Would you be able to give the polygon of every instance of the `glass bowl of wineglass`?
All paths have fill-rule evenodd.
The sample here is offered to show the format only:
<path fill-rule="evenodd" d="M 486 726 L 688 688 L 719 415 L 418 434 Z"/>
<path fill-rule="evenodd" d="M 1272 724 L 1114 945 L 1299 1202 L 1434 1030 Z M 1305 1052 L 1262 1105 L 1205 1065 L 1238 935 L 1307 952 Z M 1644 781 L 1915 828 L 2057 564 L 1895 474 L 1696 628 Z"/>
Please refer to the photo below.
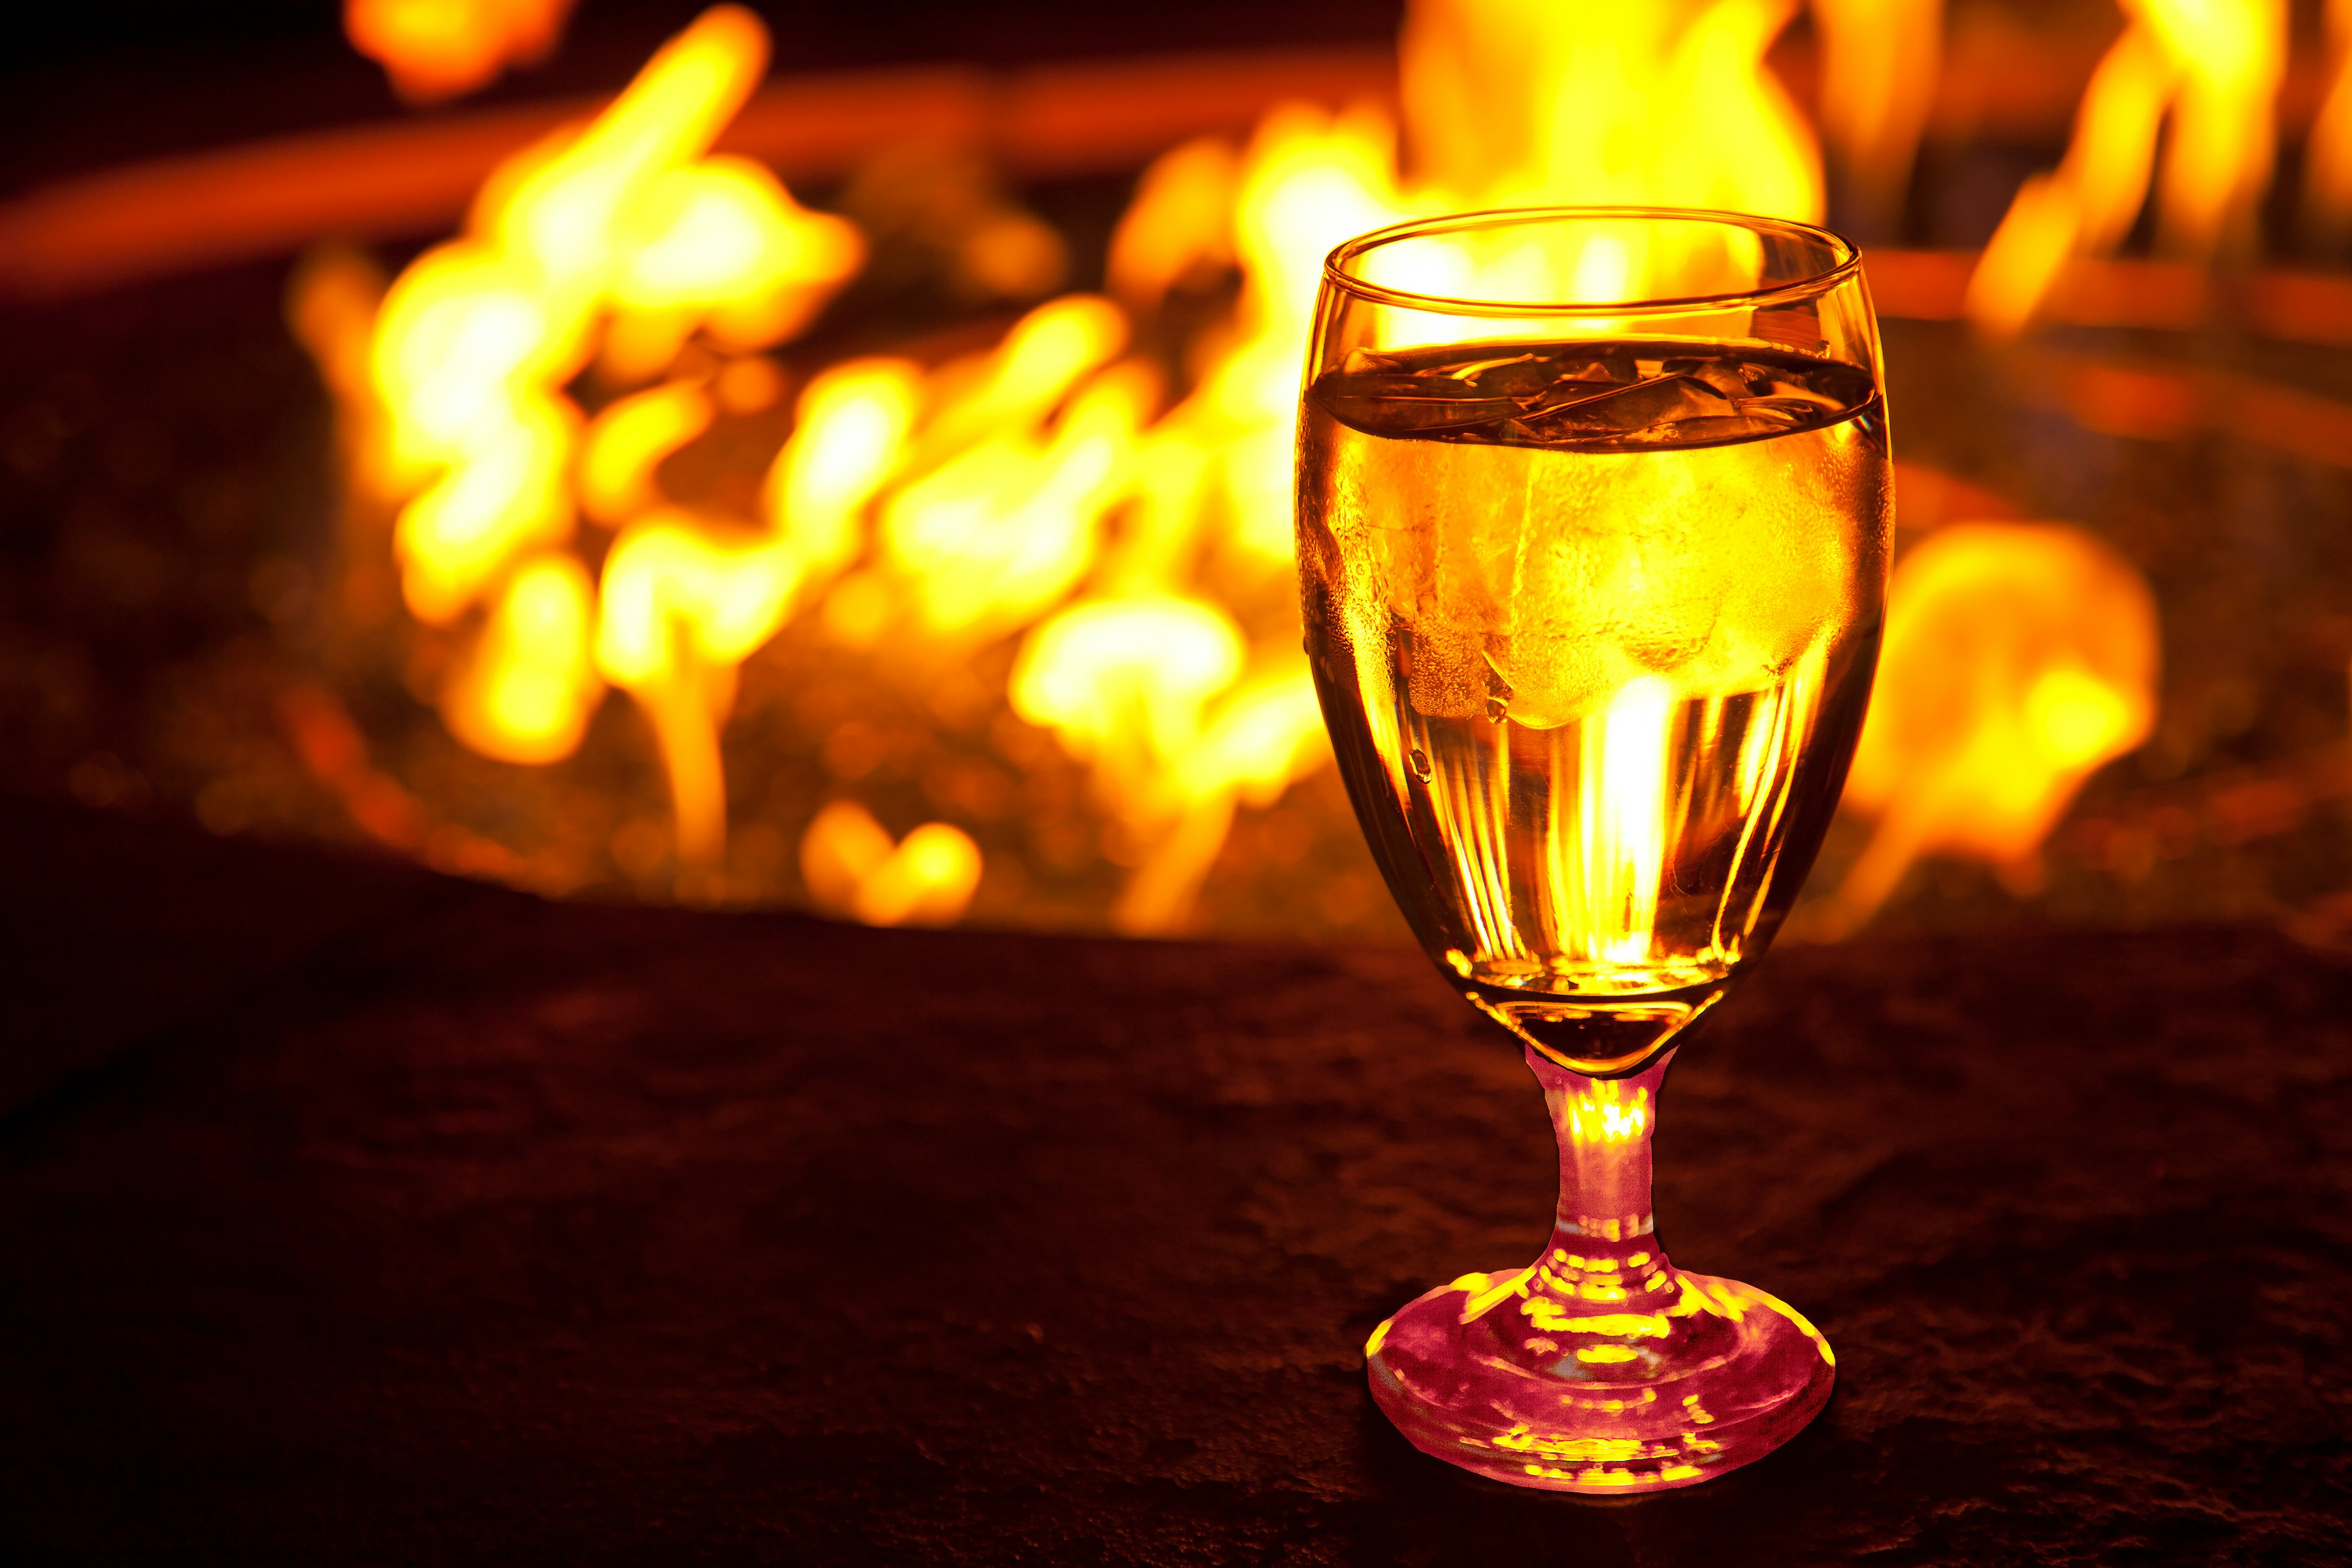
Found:
<path fill-rule="evenodd" d="M 1661 1085 L 1676 1047 L 1769 944 L 1805 876 L 1836 803 L 1867 700 L 1883 618 L 1893 502 L 1877 334 L 1855 247 L 1824 229 L 1759 216 L 1670 209 L 1555 208 L 1469 214 L 1404 224 L 1349 240 L 1327 259 L 1301 404 L 1297 531 L 1307 648 L 1352 805 L 1398 905 L 1448 983 L 1521 1046 L 1552 1113 L 1561 1180 L 1553 1235 L 1534 1262 L 1434 1288 L 1378 1326 L 1366 1348 L 1374 1398 L 1417 1447 L 1481 1475 L 1532 1488 L 1616 1494 L 1692 1485 L 1771 1452 L 1821 1410 L 1835 1379 L 1830 1345 L 1799 1312 L 1754 1286 L 1677 1269 L 1653 1234 L 1650 1152 Z"/>

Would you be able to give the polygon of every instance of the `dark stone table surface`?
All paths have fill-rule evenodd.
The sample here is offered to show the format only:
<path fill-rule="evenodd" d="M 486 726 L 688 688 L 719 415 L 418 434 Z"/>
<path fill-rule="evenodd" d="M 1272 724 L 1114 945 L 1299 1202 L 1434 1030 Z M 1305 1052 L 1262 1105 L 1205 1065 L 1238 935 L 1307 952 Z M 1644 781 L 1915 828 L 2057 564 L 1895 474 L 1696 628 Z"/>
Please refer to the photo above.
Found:
<path fill-rule="evenodd" d="M 1759 1282 L 1804 1309 L 1840 1352 L 1839 1392 L 1822 1420 L 1771 1459 L 1694 1490 L 1619 1501 L 1528 1494 L 1462 1478 L 1407 1447 L 1369 1403 L 1360 1349 L 1375 1321 L 1425 1286 L 1528 1258 L 1547 1233 L 1552 1176 L 1542 1105 L 1517 1052 L 1406 952 L 861 931 L 783 916 L 557 904 L 329 852 L 242 844 L 16 799 L 0 802 L 0 942 L 7 1007 L 0 1130 L 0 1549 L 23 1563 L 2318 1563 L 2352 1559 L 2352 964 L 2263 929 L 2051 933 L 1782 950 L 1682 1055 L 1658 1136 L 1661 1230 L 1680 1262 Z"/>

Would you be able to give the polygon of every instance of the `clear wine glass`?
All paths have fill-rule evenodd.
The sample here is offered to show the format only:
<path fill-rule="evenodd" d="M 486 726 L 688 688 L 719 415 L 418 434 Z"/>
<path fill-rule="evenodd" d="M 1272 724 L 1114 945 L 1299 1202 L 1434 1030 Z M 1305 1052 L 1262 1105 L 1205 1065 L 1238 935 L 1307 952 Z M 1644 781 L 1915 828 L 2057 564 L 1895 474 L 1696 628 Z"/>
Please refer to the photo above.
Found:
<path fill-rule="evenodd" d="M 1825 1339 L 1794 1310 L 1750 1285 L 1676 1269 L 1652 1234 L 1651 1147 L 1661 1083 L 1681 1036 L 1763 952 L 1804 879 L 1837 799 L 1866 703 L 1883 617 L 1892 499 L 1877 333 L 1854 247 L 1818 227 L 1740 215 L 1659 209 L 1562 208 L 1473 214 L 1409 223 L 1350 240 L 1328 258 L 1301 406 L 1297 531 L 1307 640 L 1324 712 L 1357 814 L 1396 901 L 1450 984 L 1524 1046 L 1558 1132 L 1561 1184 L 1553 1237 L 1533 1264 L 1433 1289 L 1379 1326 L 1366 1346 L 1372 1393 L 1392 1422 L 1423 1450 L 1483 1475 L 1529 1487 L 1612 1494 L 1690 1485 L 1763 1456 L 1803 1426 L 1829 1397 L 1835 1363 Z"/>

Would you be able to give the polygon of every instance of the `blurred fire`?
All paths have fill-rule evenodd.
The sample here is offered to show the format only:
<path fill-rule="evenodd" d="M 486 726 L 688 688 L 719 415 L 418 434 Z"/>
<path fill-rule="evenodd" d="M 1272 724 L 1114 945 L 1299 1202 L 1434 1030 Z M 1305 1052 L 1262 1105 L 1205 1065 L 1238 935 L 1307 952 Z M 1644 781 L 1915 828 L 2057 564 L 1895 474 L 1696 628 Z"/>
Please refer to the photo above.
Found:
<path fill-rule="evenodd" d="M 796 623 L 908 690 L 960 689 L 990 647 L 1011 647 L 1004 705 L 1086 771 L 1126 881 L 1110 918 L 1129 932 L 1181 930 L 1242 805 L 1268 805 L 1328 754 L 1290 605 L 1291 438 L 1318 269 L 1328 247 L 1357 232 L 1434 210 L 1542 202 L 1652 202 L 1820 217 L 1824 179 L 1812 132 L 1765 61 L 1796 0 L 1683 0 L 1651 5 L 1418 0 L 1402 39 L 1402 130 L 1381 105 L 1277 107 L 1244 146 L 1206 138 L 1168 151 L 1146 171 L 1110 244 L 1105 291 L 1048 299 L 979 353 L 850 358 L 809 376 L 761 480 L 730 502 L 682 505 L 663 474 L 792 390 L 766 350 L 794 336 L 861 266 L 867 243 L 844 220 L 802 209 L 766 167 L 709 151 L 764 68 L 766 34 L 748 11 L 721 5 L 669 43 L 605 111 L 508 160 L 479 193 L 465 237 L 425 252 L 384 290 L 353 261 L 315 264 L 298 278 L 292 315 L 338 399 L 352 490 L 398 510 L 392 542 L 407 615 L 463 648 L 434 688 L 450 733 L 485 757 L 544 765 L 576 751 L 609 682 L 645 710 L 670 786 L 668 855 L 687 891 L 725 890 L 729 809 L 721 739 L 746 658 Z M 1900 578 L 1885 694 L 1855 776 L 1855 804 L 1881 815 L 1880 841 L 1847 889 L 1852 910 L 1872 906 L 1912 856 L 1937 849 L 2021 863 L 2089 770 L 2146 730 L 2154 651 L 2130 569 L 2042 533 L 1990 542 L 1955 528 L 1916 552 Z M 2153 159 L 2156 118 L 2229 129 L 2167 166 L 2167 221 L 2209 251 L 2267 167 L 2268 145 L 2245 128 L 2275 81 L 2267 0 L 2147 0 L 2086 102 L 2078 149 L 2052 187 L 2070 194 L 2064 251 L 2108 241 L 2072 184 Z M 1823 123 L 1849 179 L 1889 200 L 1914 155 L 1937 67 L 1936 0 L 1814 0 L 1827 47 Z M 801 879 L 819 906 L 877 924 L 953 921 L 971 901 L 984 866 L 961 827 L 929 822 L 897 842 L 863 804 L 835 799 L 800 837 Z M 1205 331 L 1170 326 L 1231 272 L 1240 282 L 1228 315 Z M 1628 877 L 1654 883 L 1640 820 L 1616 823 Z M 1580 257 L 1575 280 L 1597 289 L 1639 286 L 1628 257 L 1604 279 Z M 1648 723 L 1641 692 L 1627 691 L 1622 722 Z"/>
<path fill-rule="evenodd" d="M 1423 200 L 1440 208 L 1570 203 L 1622 203 L 1720 208 L 1807 219 L 1822 216 L 1822 183 L 1816 143 L 1802 116 L 1764 62 L 1765 52 L 1795 15 L 1798 0 L 1667 0 L 1640 5 L 1593 0 L 1530 7 L 1460 0 L 1412 6 L 1401 43 L 1400 86 L 1421 175 L 1437 188 Z"/>
<path fill-rule="evenodd" d="M 2081 104 L 2073 142 L 2056 173 L 2028 180 L 1986 249 L 1969 289 L 1969 311 L 1988 331 L 2013 335 L 2035 315 L 2072 258 L 2110 253 L 2130 231 L 2156 183 L 2161 247 L 2200 262 L 2250 243 L 2256 209 L 2269 184 L 2274 152 L 2273 107 L 2284 72 L 2287 26 L 2285 0 L 2124 0 L 2129 24 L 2100 63 Z M 2160 178 L 2156 167 L 2159 139 L 2169 122 Z"/>
<path fill-rule="evenodd" d="M 344 30 L 355 49 L 383 65 L 401 96 L 413 102 L 430 102 L 467 93 L 490 82 L 509 64 L 534 64 L 554 47 L 573 0 L 344 0 Z"/>
<path fill-rule="evenodd" d="M 651 476 L 657 463 L 711 423 L 711 393 L 688 378 L 615 400 L 590 425 L 564 389 L 591 362 L 622 384 L 665 370 L 696 332 L 738 353 L 788 337 L 858 265 L 863 243 L 842 220 L 801 210 L 765 168 L 706 151 L 756 84 L 766 62 L 765 29 L 748 11 L 720 6 L 663 48 L 612 106 L 588 126 L 561 132 L 501 165 L 478 199 L 467 237 L 426 252 L 395 280 L 369 321 L 352 306 L 349 277 L 315 273 L 298 302 L 367 453 L 354 475 L 401 503 L 393 538 L 407 609 L 422 622 L 448 626 L 478 603 L 488 620 L 441 700 L 453 733 L 483 753 L 519 763 L 559 761 L 577 747 L 604 678 L 632 693 L 651 716 L 671 782 L 681 863 L 714 863 L 724 850 L 725 792 L 716 731 L 732 700 L 734 665 L 775 631 L 807 571 L 790 534 L 665 510 Z M 569 553 L 577 510 L 623 531 L 606 555 L 600 595 Z M 366 333 L 365 379 L 352 342 Z"/>
<path fill-rule="evenodd" d="M 961 918 L 976 890 L 982 871 L 982 854 L 968 834 L 947 823 L 922 824 L 897 844 L 866 809 L 850 801 L 835 801 L 817 814 L 802 842 L 801 861 L 804 883 L 818 908 L 873 925 L 946 925 Z"/>
<path fill-rule="evenodd" d="M 1849 930 L 1875 911 L 1919 855 L 1943 851 L 1994 863 L 2014 882 L 2032 883 L 2037 850 L 2089 773 L 2145 739 L 2154 718 L 2158 637 L 2155 603 L 2139 574 L 2110 548 L 2081 531 L 2059 525 L 1966 521 L 1940 528 L 1902 559 L 1895 576 L 1876 691 L 1849 779 L 1845 803 L 1877 819 L 1875 832 L 1826 911 L 1824 924 Z"/>
<path fill-rule="evenodd" d="M 1824 138 L 1839 158 L 1851 205 L 1859 224 L 1882 232 L 1898 227 L 1918 144 L 1926 129 L 1941 62 L 1943 0 L 1812 0 L 1812 13 L 1824 54 L 1819 115 Z"/>
<path fill-rule="evenodd" d="M 2311 131 L 2305 155 L 2304 217 L 2313 238 L 2333 249 L 2340 246 L 2352 227 L 2352 0 L 2328 0 L 2326 17 L 2332 79 Z"/>

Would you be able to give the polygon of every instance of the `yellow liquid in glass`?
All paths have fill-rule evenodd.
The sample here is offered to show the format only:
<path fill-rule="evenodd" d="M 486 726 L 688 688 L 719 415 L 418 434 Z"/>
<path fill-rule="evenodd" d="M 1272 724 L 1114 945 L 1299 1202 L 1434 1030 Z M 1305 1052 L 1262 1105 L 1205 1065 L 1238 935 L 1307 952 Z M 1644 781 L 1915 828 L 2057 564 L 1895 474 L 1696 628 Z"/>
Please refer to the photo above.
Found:
<path fill-rule="evenodd" d="M 1563 1064 L 1585 1072 L 1630 1071 L 1718 995 L 1742 961 L 1759 952 L 1791 901 L 1834 807 L 1867 694 L 1881 619 L 1891 496 L 1883 414 L 1866 374 L 1792 354 L 1688 342 L 1471 346 L 1354 356 L 1310 387 L 1303 413 L 1299 541 L 1308 650 L 1344 774 L 1373 851 L 1414 931 L 1471 1001 Z"/>

